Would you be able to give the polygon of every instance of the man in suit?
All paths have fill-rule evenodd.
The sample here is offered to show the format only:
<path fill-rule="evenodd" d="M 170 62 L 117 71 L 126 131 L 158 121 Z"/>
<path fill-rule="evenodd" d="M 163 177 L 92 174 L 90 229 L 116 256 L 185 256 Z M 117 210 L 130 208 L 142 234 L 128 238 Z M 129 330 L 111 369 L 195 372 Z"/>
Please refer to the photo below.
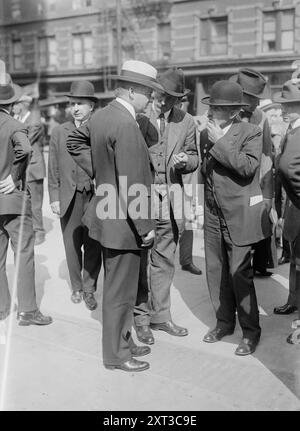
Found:
<path fill-rule="evenodd" d="M 12 105 L 20 96 L 11 82 L 9 75 L 0 74 L 0 146 L 1 150 L 0 167 L 0 320 L 6 319 L 11 309 L 11 299 L 6 272 L 6 263 L 9 240 L 14 251 L 16 266 L 16 277 L 19 325 L 27 326 L 32 324 L 39 325 L 47 325 L 52 322 L 52 318 L 41 313 L 37 306 L 36 299 L 34 261 L 34 237 L 31 214 L 30 197 L 26 191 L 25 179 L 27 166 L 31 155 L 31 148 L 26 129 L 21 123 L 11 117 Z"/>
<path fill-rule="evenodd" d="M 103 310 L 103 329 L 102 333 L 103 361 L 106 368 L 127 371 L 142 371 L 149 368 L 149 362 L 136 360 L 133 356 L 142 356 L 150 353 L 149 346 L 135 346 L 131 336 L 131 328 L 133 320 L 133 309 L 136 300 L 140 268 L 141 250 L 152 245 L 154 237 L 155 221 L 151 219 L 151 187 L 152 177 L 148 150 L 136 120 L 136 114 L 145 110 L 150 100 L 153 89 L 161 89 L 156 80 L 157 70 L 148 64 L 140 61 L 128 60 L 123 65 L 120 75 L 113 75 L 112 78 L 117 80 L 116 99 L 104 108 L 96 111 L 88 123 L 70 134 L 67 140 L 67 147 L 74 160 L 96 181 L 96 195 L 91 201 L 83 220 L 89 228 L 90 236 L 99 241 L 103 248 L 104 263 Z M 143 188 L 141 208 L 146 212 L 139 216 L 134 213 L 134 194 L 132 190 L 136 187 Z"/>
<path fill-rule="evenodd" d="M 264 202 L 259 180 L 259 170 L 262 147 L 262 133 L 260 127 L 240 121 L 238 114 L 244 104 L 242 90 L 239 84 L 228 81 L 218 81 L 212 86 L 210 96 L 202 99 L 203 103 L 209 105 L 209 121 L 206 128 L 200 134 L 200 148 L 202 164 L 201 171 L 204 178 L 204 194 L 205 198 L 204 213 L 204 234 L 207 283 L 217 319 L 216 327 L 205 335 L 204 341 L 210 343 L 217 342 L 227 335 L 232 334 L 235 328 L 236 312 L 243 332 L 243 337 L 234 354 L 244 356 L 254 352 L 260 338 L 259 314 L 253 278 L 253 271 L 251 255 L 252 245 L 265 237 L 264 226 L 269 214 Z"/>
<path fill-rule="evenodd" d="M 93 181 L 83 169 L 78 166 L 67 151 L 66 142 L 68 135 L 77 128 L 89 121 L 97 99 L 94 93 L 94 86 L 90 81 L 73 81 L 68 95 L 70 103 L 70 111 L 74 121 L 68 121 L 56 127 L 52 132 L 49 144 L 48 175 L 48 185 L 51 209 L 60 219 L 67 262 L 72 289 L 71 299 L 74 304 L 80 303 L 83 299 L 88 309 L 93 310 L 98 306 L 94 294 L 96 290 L 98 277 L 101 266 L 101 247 L 98 242 L 89 237 L 87 228 L 82 223 L 82 218 L 94 193 Z"/>
<path fill-rule="evenodd" d="M 157 206 L 156 217 L 156 240 L 153 248 L 150 253 L 149 281 L 150 301 L 147 302 L 148 294 L 145 282 L 139 288 L 139 298 L 141 302 L 136 304 L 135 321 L 137 336 L 140 341 L 149 344 L 155 342 L 150 328 L 164 331 L 173 336 L 184 336 L 188 335 L 188 330 L 175 324 L 172 320 L 171 313 L 170 289 L 175 271 L 175 265 L 174 258 L 179 237 L 184 227 L 184 220 L 183 213 L 177 214 L 177 203 L 175 197 L 170 190 L 171 185 L 178 187 L 182 197 L 183 195 L 183 182 L 182 175 L 195 171 L 198 165 L 198 154 L 196 146 L 196 132 L 193 117 L 175 106 L 180 98 L 187 94 L 189 90 L 185 89 L 183 70 L 172 68 L 159 75 L 158 80 L 164 90 L 154 92 L 154 100 L 149 116 L 141 116 L 138 120 L 140 128 L 148 147 L 154 170 L 154 180 Z M 141 320 L 139 314 L 142 308 Z M 144 287 L 144 294 L 140 291 Z"/>
<path fill-rule="evenodd" d="M 244 68 L 239 70 L 237 75 L 233 76 L 231 79 L 241 85 L 243 92 L 243 97 L 244 101 L 247 105 L 242 108 L 240 114 L 241 120 L 256 125 L 260 127 L 262 131 L 262 155 L 260 165 L 260 183 L 265 204 L 271 211 L 272 205 L 272 200 L 274 196 L 273 161 L 273 144 L 269 125 L 266 114 L 258 107 L 260 100 L 268 95 L 268 87 L 266 78 L 259 72 L 253 69 L 248 68 Z M 277 252 L 275 242 L 275 236 L 272 236 L 272 225 L 270 219 L 269 228 L 265 232 L 267 236 L 253 246 L 253 267 L 256 274 L 265 277 L 271 276 L 273 272 L 267 271 L 267 267 L 273 267 L 277 266 Z"/>
<path fill-rule="evenodd" d="M 299 174 L 300 170 L 300 151 L 299 147 L 300 133 L 300 91 L 297 83 L 288 80 L 283 86 L 282 91 L 274 95 L 274 101 L 281 103 L 283 120 L 290 124 L 282 144 L 282 150 L 279 156 L 279 163 L 278 168 L 280 176 L 288 197 L 288 201 L 284 216 L 284 223 L 283 234 L 288 241 L 290 246 L 289 294 L 287 304 L 274 309 L 274 314 L 289 314 L 298 310 L 298 329 L 287 337 L 287 342 L 291 344 L 300 344 L 300 333 L 299 329 L 300 325 L 300 186 L 300 178 Z"/>
<path fill-rule="evenodd" d="M 28 170 L 28 175 L 27 186 L 31 196 L 32 214 L 33 227 L 35 235 L 35 245 L 38 245 L 44 242 L 45 238 L 45 231 L 43 223 L 42 207 L 43 203 L 44 186 L 44 178 L 46 174 L 45 163 L 43 153 L 43 141 L 45 133 L 44 127 L 41 121 L 40 115 L 37 109 L 31 111 L 30 108 L 33 100 L 30 96 L 23 94 L 13 106 L 14 117 L 18 120 L 22 122 L 28 131 L 28 135 L 33 151 Z"/>

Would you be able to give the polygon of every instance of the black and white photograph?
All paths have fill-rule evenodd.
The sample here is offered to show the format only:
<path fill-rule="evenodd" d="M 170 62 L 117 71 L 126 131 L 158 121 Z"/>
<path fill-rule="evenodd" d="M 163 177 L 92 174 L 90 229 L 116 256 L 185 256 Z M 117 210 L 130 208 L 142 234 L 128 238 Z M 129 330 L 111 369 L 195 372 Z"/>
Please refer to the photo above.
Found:
<path fill-rule="evenodd" d="M 0 412 L 92 412 L 99 429 L 159 429 L 170 426 L 182 429 L 200 429 L 204 412 L 300 412 L 300 0 L 65 0 L 0 0 Z"/>

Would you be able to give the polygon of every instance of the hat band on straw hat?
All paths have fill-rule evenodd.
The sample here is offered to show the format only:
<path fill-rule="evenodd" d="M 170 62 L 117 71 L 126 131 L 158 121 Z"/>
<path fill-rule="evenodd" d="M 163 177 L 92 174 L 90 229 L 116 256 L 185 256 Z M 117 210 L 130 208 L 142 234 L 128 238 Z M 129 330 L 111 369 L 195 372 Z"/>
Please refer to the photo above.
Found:
<path fill-rule="evenodd" d="M 129 78 L 141 80 L 149 80 L 155 83 L 157 82 L 156 79 L 150 76 L 146 75 L 136 72 L 126 70 L 122 70 L 121 73 L 121 74 L 118 78 L 118 79 L 122 79 L 122 77 L 127 78 Z"/>

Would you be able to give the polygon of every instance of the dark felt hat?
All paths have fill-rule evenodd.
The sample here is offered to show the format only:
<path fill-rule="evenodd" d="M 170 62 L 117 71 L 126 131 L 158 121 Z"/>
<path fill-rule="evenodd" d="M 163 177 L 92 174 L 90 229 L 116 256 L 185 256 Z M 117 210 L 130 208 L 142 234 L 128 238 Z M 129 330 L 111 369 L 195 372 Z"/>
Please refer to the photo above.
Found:
<path fill-rule="evenodd" d="M 163 88 L 165 93 L 175 97 L 183 97 L 190 93 L 190 90 L 185 88 L 185 82 L 183 70 L 179 68 L 173 67 L 160 74 L 157 79 Z"/>
<path fill-rule="evenodd" d="M 281 91 L 274 94 L 273 98 L 274 102 L 279 103 L 287 103 L 300 102 L 300 93 L 299 84 L 294 83 L 290 80 L 285 83 L 284 84 Z"/>
<path fill-rule="evenodd" d="M 76 98 L 84 98 L 89 99 L 97 103 L 98 99 L 95 95 L 95 91 L 94 86 L 90 81 L 80 80 L 72 82 L 71 86 L 70 91 L 66 96 Z"/>
<path fill-rule="evenodd" d="M 7 105 L 13 103 L 14 103 L 21 97 L 22 93 L 22 88 L 15 84 L 13 84 L 10 74 L 5 74 L 0 84 L 0 104 L 3 105 Z"/>
<path fill-rule="evenodd" d="M 259 72 L 253 69 L 248 68 L 244 68 L 239 70 L 237 74 L 229 78 L 233 82 L 238 83 L 242 88 L 244 93 L 254 97 L 261 98 L 265 98 L 269 97 L 269 87 L 265 76 Z"/>
<path fill-rule="evenodd" d="M 209 96 L 202 98 L 201 102 L 207 105 L 216 106 L 238 106 L 236 107 L 246 106 L 247 104 L 243 102 L 243 92 L 241 86 L 237 83 L 226 80 L 221 80 L 212 85 L 211 91 Z"/>

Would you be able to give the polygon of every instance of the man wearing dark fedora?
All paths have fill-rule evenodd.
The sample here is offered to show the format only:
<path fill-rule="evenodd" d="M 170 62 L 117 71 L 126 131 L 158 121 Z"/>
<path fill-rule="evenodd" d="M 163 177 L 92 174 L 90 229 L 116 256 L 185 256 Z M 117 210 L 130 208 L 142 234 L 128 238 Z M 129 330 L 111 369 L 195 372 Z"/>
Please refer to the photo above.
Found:
<path fill-rule="evenodd" d="M 12 307 L 6 272 L 6 263 L 8 246 L 10 241 L 14 253 L 16 265 L 16 278 L 18 309 L 17 318 L 21 326 L 36 325 L 47 325 L 52 323 L 52 318 L 41 313 L 37 307 L 35 285 L 34 250 L 34 236 L 32 220 L 30 197 L 26 191 L 26 171 L 32 151 L 26 128 L 11 116 L 12 105 L 20 96 L 17 87 L 13 86 L 9 75 L 1 72 L 0 77 L 0 146 L 1 150 L 0 167 L 0 320 L 6 319 Z"/>
<path fill-rule="evenodd" d="M 260 127 L 240 121 L 239 110 L 246 104 L 243 100 L 242 88 L 236 83 L 224 80 L 216 82 L 211 88 L 210 97 L 202 98 L 202 103 L 209 105 L 207 128 L 200 133 L 201 170 L 204 180 L 204 237 L 207 283 L 217 319 L 216 327 L 204 336 L 204 342 L 213 343 L 234 332 L 237 314 L 242 331 L 243 337 L 234 354 L 244 356 L 254 352 L 260 338 L 259 314 L 253 278 L 252 255 L 252 244 L 264 238 L 262 219 L 268 218 L 259 181 L 259 170 L 262 147 L 262 133 Z"/>
<path fill-rule="evenodd" d="M 153 90 L 162 88 L 156 81 L 157 70 L 143 61 L 129 60 L 123 63 L 120 75 L 112 75 L 112 79 L 116 80 L 116 99 L 102 109 L 98 110 L 84 126 L 71 133 L 67 140 L 67 147 L 74 160 L 89 174 L 90 178 L 95 178 L 96 188 L 96 195 L 92 200 L 84 217 L 84 222 L 88 226 L 90 236 L 99 241 L 103 248 L 104 272 L 102 330 L 103 361 L 106 368 L 134 372 L 148 370 L 149 362 L 136 360 L 134 357 L 147 355 L 152 350 L 147 346 L 136 346 L 131 336 L 131 330 L 133 322 L 133 311 L 137 294 L 141 255 L 146 247 L 151 247 L 155 234 L 155 221 L 151 219 L 151 188 L 152 178 L 150 161 L 147 147 L 136 120 L 136 114 L 144 111 L 149 103 Z M 134 197 L 127 190 L 138 185 L 145 190 L 143 196 L 146 213 L 140 218 L 130 210 Z M 108 197 L 113 197 L 110 209 L 105 210 Z"/>
<path fill-rule="evenodd" d="M 66 142 L 69 133 L 86 123 L 90 118 L 97 100 L 94 93 L 94 87 L 91 82 L 82 80 L 72 82 L 69 94 L 70 111 L 74 121 L 68 121 L 58 126 L 53 130 L 49 144 L 48 175 L 48 184 L 50 203 L 53 213 L 59 215 L 61 225 L 68 269 L 72 288 L 71 301 L 76 304 L 80 303 L 83 299 L 88 309 L 93 310 L 98 306 L 94 294 L 96 290 L 98 277 L 101 266 L 101 248 L 98 242 L 89 237 L 87 228 L 82 223 L 82 218 L 94 193 L 93 181 L 83 169 L 78 166 L 67 151 Z"/>
<path fill-rule="evenodd" d="M 158 81 L 164 90 L 154 92 L 154 99 L 149 116 L 141 116 L 138 120 L 141 131 L 146 141 L 153 166 L 155 190 L 157 196 L 156 221 L 156 240 L 149 257 L 149 293 L 147 289 L 147 283 L 140 284 L 138 299 L 135 311 L 135 325 L 138 339 L 142 342 L 152 345 L 154 338 L 151 329 L 164 331 L 173 336 L 184 336 L 188 335 L 188 330 L 175 324 L 172 319 L 171 312 L 170 290 L 175 270 L 175 253 L 179 237 L 184 228 L 184 217 L 182 213 L 177 214 L 175 197 L 167 191 L 173 186 L 178 186 L 180 191 L 183 192 L 183 175 L 197 170 L 199 160 L 196 145 L 196 132 L 193 117 L 177 107 L 178 100 L 188 94 L 190 90 L 185 89 L 184 74 L 181 69 L 171 68 L 158 76 Z"/>
<path fill-rule="evenodd" d="M 278 172 L 288 197 L 288 200 L 284 215 L 284 220 L 283 235 L 289 243 L 290 251 L 289 293 L 287 303 L 274 309 L 274 314 L 290 314 L 298 310 L 298 320 L 294 326 L 295 331 L 287 337 L 287 342 L 291 344 L 300 344 L 300 174 L 300 150 L 299 146 L 300 136 L 300 95 L 299 82 L 287 81 L 280 92 L 274 94 L 274 101 L 281 103 L 283 120 L 290 125 L 282 142 L 282 149 L 279 157 L 278 168 Z"/>
<path fill-rule="evenodd" d="M 243 121 L 259 126 L 262 131 L 262 155 L 260 165 L 260 183 L 263 194 L 265 204 L 270 211 L 272 207 L 272 200 L 274 196 L 273 158 L 273 143 L 269 125 L 266 114 L 258 107 L 260 100 L 269 96 L 269 88 L 267 80 L 264 75 L 254 69 L 244 68 L 239 70 L 237 74 L 230 78 L 230 79 L 242 86 L 243 92 L 244 103 L 248 104 L 241 109 L 240 116 Z M 272 224 L 271 219 L 267 222 L 269 227 L 265 229 L 266 237 L 253 246 L 253 266 L 256 273 L 261 276 L 271 276 L 273 272 L 267 271 L 268 267 L 277 267 L 277 252 L 275 242 L 275 235 L 272 235 Z"/>

